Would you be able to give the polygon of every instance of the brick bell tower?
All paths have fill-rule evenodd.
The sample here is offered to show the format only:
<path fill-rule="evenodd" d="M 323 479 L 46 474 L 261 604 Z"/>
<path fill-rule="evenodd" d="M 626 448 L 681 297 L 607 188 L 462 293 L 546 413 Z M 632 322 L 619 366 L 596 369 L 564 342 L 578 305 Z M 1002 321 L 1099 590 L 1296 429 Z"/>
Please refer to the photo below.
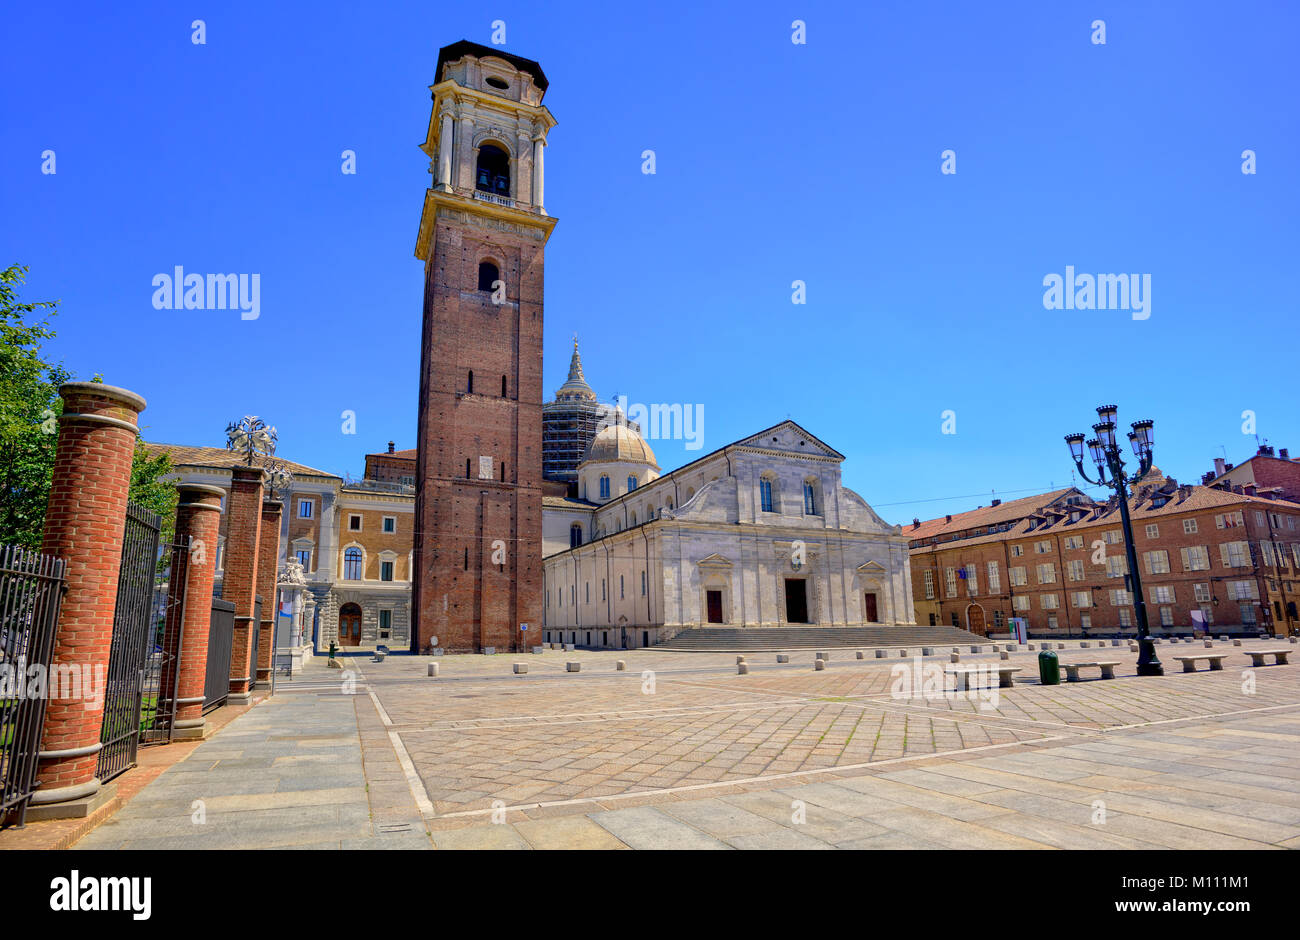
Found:
<path fill-rule="evenodd" d="M 453 652 L 521 650 L 540 643 L 542 611 L 542 363 L 544 247 L 556 222 L 543 208 L 543 155 L 546 137 L 555 120 L 541 102 L 549 84 L 538 62 L 463 40 L 440 49 L 425 151 L 434 180 L 424 199 L 415 255 L 425 264 L 419 398 L 413 567 L 413 653 L 435 646 Z"/>

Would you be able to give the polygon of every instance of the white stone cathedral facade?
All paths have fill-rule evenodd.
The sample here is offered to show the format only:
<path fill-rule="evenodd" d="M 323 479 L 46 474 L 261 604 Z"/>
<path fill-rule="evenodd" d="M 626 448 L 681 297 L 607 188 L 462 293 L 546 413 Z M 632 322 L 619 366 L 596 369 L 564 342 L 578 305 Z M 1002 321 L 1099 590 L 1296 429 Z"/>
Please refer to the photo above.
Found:
<path fill-rule="evenodd" d="M 612 648 L 636 648 L 664 642 L 683 630 L 698 627 L 763 628 L 914 624 L 907 538 L 899 527 L 884 522 L 859 495 L 841 485 L 842 455 L 793 422 L 787 420 L 662 476 L 650 447 L 625 423 L 606 427 L 597 434 L 578 469 L 577 496 L 543 498 L 544 603 L 543 641 Z"/>

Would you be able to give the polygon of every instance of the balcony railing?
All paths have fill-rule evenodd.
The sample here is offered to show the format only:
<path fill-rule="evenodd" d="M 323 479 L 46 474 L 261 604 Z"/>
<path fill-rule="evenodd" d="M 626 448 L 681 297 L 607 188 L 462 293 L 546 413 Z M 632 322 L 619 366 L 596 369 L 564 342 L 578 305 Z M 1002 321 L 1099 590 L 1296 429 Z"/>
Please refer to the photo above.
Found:
<path fill-rule="evenodd" d="M 497 194 L 476 189 L 473 193 L 473 198 L 480 201 L 483 201 L 507 207 L 513 207 L 513 200 L 507 197 L 503 196 Z"/>

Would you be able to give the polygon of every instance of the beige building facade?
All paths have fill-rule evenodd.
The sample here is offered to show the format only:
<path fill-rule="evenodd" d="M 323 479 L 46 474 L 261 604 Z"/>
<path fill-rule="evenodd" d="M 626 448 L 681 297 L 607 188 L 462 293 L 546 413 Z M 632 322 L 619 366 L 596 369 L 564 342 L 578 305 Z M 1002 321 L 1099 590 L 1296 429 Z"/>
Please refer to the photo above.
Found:
<path fill-rule="evenodd" d="M 743 628 L 914 623 L 907 539 L 900 528 L 882 520 L 861 497 L 841 484 L 842 455 L 790 420 L 725 447 L 668 474 L 661 475 L 651 449 L 635 432 L 622 423 L 601 429 L 578 468 L 578 497 L 545 497 L 543 508 L 544 582 L 543 641 L 612 648 L 635 648 L 662 642 L 687 629 L 709 626 Z"/>

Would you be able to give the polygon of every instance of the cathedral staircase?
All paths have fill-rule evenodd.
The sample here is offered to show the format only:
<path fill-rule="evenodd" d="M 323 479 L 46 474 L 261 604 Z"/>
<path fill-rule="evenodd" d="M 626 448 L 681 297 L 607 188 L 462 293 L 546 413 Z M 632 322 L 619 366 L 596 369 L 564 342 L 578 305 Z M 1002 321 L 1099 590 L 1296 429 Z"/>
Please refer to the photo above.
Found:
<path fill-rule="evenodd" d="M 775 651 L 809 649 L 888 647 L 896 649 L 925 646 L 986 645 L 993 642 L 988 638 L 951 626 L 879 625 L 856 627 L 723 628 L 688 628 L 661 644 L 654 646 L 656 650 L 728 652 L 733 651 Z"/>

